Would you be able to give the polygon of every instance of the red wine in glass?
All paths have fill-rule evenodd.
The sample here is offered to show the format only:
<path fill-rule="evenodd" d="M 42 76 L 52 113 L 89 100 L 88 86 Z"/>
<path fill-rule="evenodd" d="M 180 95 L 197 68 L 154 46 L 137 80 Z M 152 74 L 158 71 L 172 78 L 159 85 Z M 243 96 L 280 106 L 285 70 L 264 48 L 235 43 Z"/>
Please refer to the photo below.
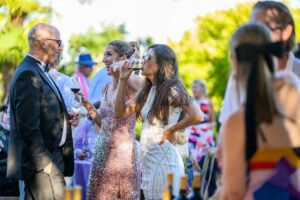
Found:
<path fill-rule="evenodd" d="M 80 88 L 70 88 L 73 93 L 76 94 L 80 91 Z"/>

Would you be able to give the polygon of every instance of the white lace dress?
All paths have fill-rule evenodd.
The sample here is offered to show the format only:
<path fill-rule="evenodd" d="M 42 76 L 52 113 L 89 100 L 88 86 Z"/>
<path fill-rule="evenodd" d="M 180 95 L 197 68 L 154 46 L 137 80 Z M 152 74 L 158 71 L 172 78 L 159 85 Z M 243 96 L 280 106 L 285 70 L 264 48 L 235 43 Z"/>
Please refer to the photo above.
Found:
<path fill-rule="evenodd" d="M 180 116 L 181 108 L 177 107 L 177 108 L 170 106 L 169 111 L 169 122 L 167 126 L 164 125 L 163 122 L 157 119 L 154 119 L 152 125 L 148 120 L 147 116 L 150 109 L 153 103 L 154 98 L 155 94 L 155 85 L 151 89 L 147 99 L 141 112 L 142 117 L 144 121 L 143 123 L 140 142 L 141 144 L 142 168 L 142 185 L 141 187 L 144 193 L 145 199 L 161 199 L 163 190 L 166 186 L 167 182 L 167 173 L 171 172 L 174 174 L 173 193 L 178 196 L 179 190 L 179 185 L 180 179 L 184 174 L 184 167 L 182 159 L 179 154 L 176 146 L 167 141 L 165 141 L 161 146 L 159 143 L 162 137 L 165 130 L 171 126 L 177 123 Z M 170 103 L 177 94 L 175 90 L 171 89 L 172 97 L 169 98 Z"/>

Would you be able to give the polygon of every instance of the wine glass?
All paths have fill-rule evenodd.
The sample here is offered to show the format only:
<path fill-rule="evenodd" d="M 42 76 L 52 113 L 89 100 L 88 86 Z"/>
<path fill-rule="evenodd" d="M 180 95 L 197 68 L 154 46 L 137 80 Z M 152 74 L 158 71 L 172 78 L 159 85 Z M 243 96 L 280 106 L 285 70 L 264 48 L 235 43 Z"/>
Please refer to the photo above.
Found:
<path fill-rule="evenodd" d="M 130 58 L 130 62 L 132 63 L 131 67 L 128 69 L 133 69 L 131 70 L 135 71 L 135 74 L 139 74 L 139 70 L 140 72 L 142 65 L 141 67 L 142 59 L 134 58 Z M 113 61 L 113 71 L 115 71 L 115 72 L 120 70 L 123 65 L 125 61 L 126 60 L 122 60 L 120 61 Z"/>
<path fill-rule="evenodd" d="M 72 103 L 72 108 L 73 112 L 78 114 L 80 112 L 81 108 L 81 99 L 79 95 L 77 95 L 79 92 L 81 88 L 81 83 L 79 77 L 74 77 L 72 78 L 71 79 L 69 85 L 70 89 L 74 94 L 74 99 Z"/>
<path fill-rule="evenodd" d="M 90 139 L 88 138 L 83 138 L 82 141 L 82 150 L 86 153 L 87 157 L 87 159 L 91 158 L 91 152 L 89 147 Z"/>

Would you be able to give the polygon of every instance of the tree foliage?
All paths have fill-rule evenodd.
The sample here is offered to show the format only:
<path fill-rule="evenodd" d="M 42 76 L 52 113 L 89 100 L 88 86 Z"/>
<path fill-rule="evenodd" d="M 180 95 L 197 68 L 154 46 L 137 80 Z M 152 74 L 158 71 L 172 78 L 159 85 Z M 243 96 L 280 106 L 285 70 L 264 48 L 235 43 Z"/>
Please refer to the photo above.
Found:
<path fill-rule="evenodd" d="M 120 26 L 110 25 L 102 26 L 101 31 L 97 31 L 93 28 L 89 28 L 85 33 L 73 34 L 70 38 L 68 42 L 69 43 L 68 52 L 71 57 L 71 62 L 67 64 L 60 70 L 67 74 L 72 74 L 74 71 L 74 63 L 77 58 L 78 54 L 83 52 L 87 52 L 91 54 L 94 60 L 101 61 L 104 50 L 106 46 L 110 41 L 115 40 L 123 40 L 127 32 L 124 24 L 118 25 Z"/>
<path fill-rule="evenodd" d="M 175 50 L 178 56 L 179 64 L 179 73 L 181 78 L 189 90 L 194 79 L 199 78 L 205 80 L 208 89 L 209 95 L 212 99 L 213 103 L 215 107 L 215 111 L 219 112 L 225 92 L 227 82 L 230 72 L 230 65 L 228 57 L 228 44 L 234 31 L 241 25 L 247 23 L 249 20 L 251 10 L 253 6 L 253 2 L 249 2 L 245 3 L 239 3 L 233 8 L 225 10 L 219 10 L 197 18 L 195 22 L 195 26 L 193 30 L 187 31 L 183 35 L 181 40 L 177 42 L 169 41 L 169 43 Z M 291 9 L 295 22 L 300 20 L 300 9 Z M 299 42 L 300 27 L 296 27 L 296 31 L 298 34 L 298 40 Z"/>
<path fill-rule="evenodd" d="M 7 97 L 9 87 L 9 83 L 12 75 L 17 65 L 28 51 L 27 38 L 27 32 L 32 26 L 38 22 L 44 21 L 45 22 L 49 20 L 52 9 L 49 7 L 43 6 L 36 0 L 0 0 L 0 64 L 2 89 L 0 91 L 1 102 L 3 102 Z"/>
<path fill-rule="evenodd" d="M 102 58 L 106 45 L 110 42 L 114 40 L 125 40 L 126 35 L 128 33 L 124 24 L 118 26 L 112 25 L 102 26 L 101 31 L 96 31 L 95 29 L 91 28 L 84 33 L 80 34 L 73 34 L 69 41 L 69 45 L 68 52 L 71 57 L 71 63 L 68 63 L 68 66 L 64 66 L 61 70 L 68 74 L 72 74 L 74 71 L 73 65 L 79 53 L 83 52 L 87 52 L 91 54 L 94 59 L 100 62 Z M 149 36 L 144 38 L 137 38 L 136 41 L 140 43 L 141 47 L 145 49 L 145 48 L 153 43 L 153 39 Z"/>

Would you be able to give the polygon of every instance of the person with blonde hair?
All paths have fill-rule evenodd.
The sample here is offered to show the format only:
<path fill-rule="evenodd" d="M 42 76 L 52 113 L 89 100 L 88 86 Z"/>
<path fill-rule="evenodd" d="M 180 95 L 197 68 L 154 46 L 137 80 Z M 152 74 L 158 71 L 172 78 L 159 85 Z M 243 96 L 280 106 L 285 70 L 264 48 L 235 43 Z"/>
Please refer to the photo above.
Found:
<path fill-rule="evenodd" d="M 221 134 L 220 158 L 222 162 L 222 186 L 217 195 L 217 199 L 254 199 L 258 200 L 269 199 L 298 199 L 300 195 L 300 191 L 299 187 L 300 181 L 300 157 L 299 153 L 300 147 L 300 98 L 299 93 L 293 84 L 283 77 L 275 77 L 274 72 L 278 67 L 278 57 L 281 58 L 284 54 L 285 46 L 283 42 L 272 42 L 271 33 L 267 27 L 261 24 L 249 24 L 240 27 L 234 34 L 230 43 L 230 57 L 232 62 L 233 74 L 237 84 L 236 90 L 244 92 L 245 96 L 245 100 L 240 108 L 229 117 L 222 126 Z"/>
<path fill-rule="evenodd" d="M 201 123 L 193 125 L 189 127 L 185 130 L 188 136 L 188 146 L 191 151 L 193 159 L 198 162 L 202 159 L 208 149 L 215 146 L 214 135 L 212 130 L 215 126 L 216 122 L 215 121 L 215 115 L 213 110 L 213 106 L 211 100 L 207 96 L 207 91 L 206 86 L 203 80 L 199 79 L 195 79 L 193 82 L 192 87 L 193 96 L 196 102 L 204 115 L 204 119 Z"/>
<path fill-rule="evenodd" d="M 112 76 L 112 82 L 109 82 L 103 89 L 103 95 L 100 104 L 99 110 L 96 110 L 92 103 L 82 96 L 83 100 L 83 105 L 88 111 L 88 116 L 101 128 L 96 143 L 94 153 L 94 157 L 91 170 L 88 187 L 87 199 L 99 200 L 106 199 L 113 199 L 136 200 L 140 198 L 141 171 L 140 166 L 138 147 L 135 141 L 135 130 L 136 118 L 135 113 L 115 120 L 114 113 L 114 106 L 117 100 L 116 98 L 117 90 L 120 74 L 120 70 L 114 70 L 114 63 L 128 59 L 133 55 L 134 51 L 131 45 L 127 42 L 118 40 L 114 40 L 107 45 L 104 53 L 103 62 L 106 67 L 108 75 Z M 136 93 L 142 86 L 143 82 L 139 76 L 133 75 L 129 78 L 128 84 L 125 90 L 125 96 L 126 100 L 133 98 Z"/>

